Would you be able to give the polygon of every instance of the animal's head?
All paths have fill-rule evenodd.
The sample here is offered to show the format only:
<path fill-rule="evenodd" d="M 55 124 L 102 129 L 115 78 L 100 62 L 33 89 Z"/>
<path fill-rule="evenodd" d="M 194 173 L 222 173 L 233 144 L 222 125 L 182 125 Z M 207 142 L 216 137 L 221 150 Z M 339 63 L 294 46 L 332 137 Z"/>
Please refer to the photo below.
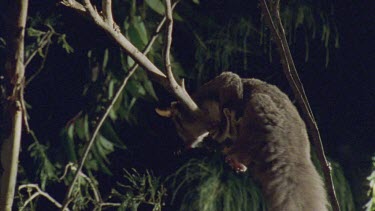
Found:
<path fill-rule="evenodd" d="M 217 102 L 211 101 L 205 101 L 200 109 L 194 112 L 190 111 L 184 107 L 181 103 L 177 102 L 172 102 L 170 107 L 166 109 L 156 109 L 156 111 L 160 116 L 170 118 L 172 119 L 175 125 L 177 131 L 179 135 L 183 140 L 186 148 L 195 148 L 206 137 L 211 134 L 214 129 L 220 124 L 220 117 L 219 106 Z"/>

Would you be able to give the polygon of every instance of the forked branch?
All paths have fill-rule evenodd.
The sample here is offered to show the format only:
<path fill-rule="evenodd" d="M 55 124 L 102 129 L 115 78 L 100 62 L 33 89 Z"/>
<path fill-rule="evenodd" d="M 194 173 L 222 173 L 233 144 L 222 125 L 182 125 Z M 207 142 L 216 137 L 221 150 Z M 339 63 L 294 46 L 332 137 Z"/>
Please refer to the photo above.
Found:
<path fill-rule="evenodd" d="M 27 189 L 28 192 L 32 192 L 32 190 L 35 190 L 35 192 L 25 201 L 23 205 L 20 209 L 20 211 L 24 210 L 27 206 L 30 203 L 37 198 L 37 197 L 42 196 L 52 203 L 53 204 L 58 208 L 61 208 L 62 206 L 59 202 L 46 192 L 41 189 L 40 188 L 37 184 L 24 184 L 26 185 L 21 185 L 18 187 L 18 191 L 20 191 L 24 189 Z"/>
<path fill-rule="evenodd" d="M 66 209 L 71 201 L 71 195 L 75 184 L 83 168 L 85 161 L 90 150 L 101 127 L 113 106 L 116 101 L 122 92 L 128 81 L 132 75 L 138 67 L 137 62 L 130 70 L 127 75 L 124 79 L 121 85 L 105 111 L 99 119 L 95 127 L 90 139 L 85 148 L 83 155 L 81 159 L 77 170 L 70 185 L 69 185 L 67 193 L 61 209 L 62 210 Z M 102 25 L 104 25 L 106 30 L 111 30 L 112 34 L 111 35 L 118 33 L 117 36 L 122 38 L 119 40 L 127 40 L 118 30 L 113 27 L 117 25 L 113 21 L 112 12 L 110 7 L 112 3 L 108 0 L 102 0 L 103 9 L 106 10 L 104 16 L 104 20 L 100 17 L 98 13 L 91 4 L 90 1 L 86 1 L 86 7 L 78 6 L 81 4 L 73 0 L 64 0 L 62 3 L 67 6 L 71 7 L 81 13 L 90 17 L 103 29 Z M 145 55 L 148 53 L 161 30 L 161 29 L 167 18 L 165 16 L 159 24 L 154 34 L 145 48 L 142 54 L 143 58 L 146 58 L 148 62 L 152 64 Z M 172 85 L 168 82 L 175 79 L 170 69 L 170 73 L 174 79 L 167 78 L 160 75 L 156 77 L 162 78 L 163 81 L 157 81 L 171 90 L 174 90 Z M 176 82 L 182 94 L 177 95 L 181 97 L 186 97 L 187 99 L 191 99 L 187 93 L 183 86 L 181 88 Z M 178 2 L 176 2 L 168 8 L 170 15 L 172 10 Z M 148 70 L 152 73 L 155 74 L 155 71 Z M 128 45 L 122 44 L 122 47 Z M 82 10 L 82 7 L 85 8 L 85 10 Z M 143 67 L 147 70 L 145 66 L 144 64 Z M 170 49 L 170 43 L 168 48 Z M 170 67 L 170 61 L 168 66 Z M 167 33 L 171 33 L 171 31 Z M 187 97 L 183 95 L 187 95 Z"/>
<path fill-rule="evenodd" d="M 271 32 L 272 37 L 278 49 L 280 55 L 283 68 L 285 74 L 297 100 L 301 108 L 312 138 L 312 144 L 316 147 L 318 158 L 322 167 L 324 175 L 326 187 L 327 187 L 332 207 L 334 211 L 339 211 L 340 209 L 336 196 L 332 180 L 331 171 L 325 155 L 318 127 L 314 117 L 302 84 L 299 78 L 287 41 L 285 33 L 280 16 L 279 7 L 279 0 L 271 1 L 267 4 L 266 0 L 260 0 L 260 5 L 262 10 L 262 14 Z"/>
<path fill-rule="evenodd" d="M 106 11 L 102 13 L 106 16 L 103 18 L 89 0 L 83 0 L 83 5 L 75 0 L 62 0 L 60 3 L 71 8 L 84 15 L 90 19 L 98 26 L 103 30 L 135 61 L 152 75 L 157 81 L 163 85 L 167 82 L 165 74 L 161 71 L 141 52 L 122 34 L 117 26 L 113 21 L 112 12 L 110 7 L 108 7 L 112 4 L 107 2 L 110 0 L 103 0 L 102 2 Z M 112 22 L 114 24 L 107 24 Z"/>
<path fill-rule="evenodd" d="M 175 79 L 172 70 L 170 58 L 170 51 L 172 42 L 173 20 L 172 14 L 171 1 L 169 0 L 165 0 L 165 8 L 166 14 L 167 28 L 165 38 L 164 59 L 164 63 L 167 75 L 168 80 L 173 93 L 174 93 L 178 100 L 186 106 L 189 110 L 194 112 L 198 110 L 198 107 L 196 103 L 195 103 L 187 92 L 182 81 L 182 85 L 179 85 Z"/>
<path fill-rule="evenodd" d="M 110 0 L 102 0 L 103 12 L 103 17 L 99 13 L 89 0 L 83 0 L 83 5 L 75 0 L 61 0 L 62 4 L 71 8 L 82 14 L 90 19 L 98 26 L 102 29 L 125 51 L 126 51 L 131 58 L 151 75 L 153 79 L 164 87 L 170 92 L 183 104 L 191 111 L 199 109 L 190 96 L 186 91 L 183 86 L 180 86 L 176 81 L 173 76 L 172 70 L 170 70 L 170 61 L 165 63 L 167 71 L 167 76 L 160 70 L 142 53 L 120 32 L 119 28 L 113 20 Z M 166 9 L 168 25 L 167 35 L 171 35 L 166 39 L 172 42 L 172 33 L 173 23 L 171 5 L 170 0 L 166 2 Z M 167 46 L 164 50 L 170 49 L 170 43 L 168 48 Z M 165 52 L 166 55 L 170 53 Z"/>

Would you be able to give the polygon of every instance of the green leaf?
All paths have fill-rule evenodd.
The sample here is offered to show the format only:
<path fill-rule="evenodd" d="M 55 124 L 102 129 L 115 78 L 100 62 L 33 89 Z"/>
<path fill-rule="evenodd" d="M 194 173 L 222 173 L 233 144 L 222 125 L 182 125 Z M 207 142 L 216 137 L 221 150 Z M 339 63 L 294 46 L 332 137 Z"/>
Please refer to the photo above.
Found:
<path fill-rule="evenodd" d="M 64 148 L 69 161 L 77 162 L 77 159 L 75 151 L 74 136 L 74 129 L 73 125 L 71 125 L 67 128 L 65 128 L 61 131 L 60 135 L 62 139 Z"/>
<path fill-rule="evenodd" d="M 89 133 L 89 129 L 88 116 L 86 113 L 86 115 L 81 117 L 82 118 L 77 119 L 74 125 L 74 131 L 77 135 L 79 139 L 84 140 L 88 140 L 90 135 Z"/>
<path fill-rule="evenodd" d="M 183 21 L 184 20 L 177 12 L 173 12 L 173 19 L 177 21 Z"/>
<path fill-rule="evenodd" d="M 27 35 L 31 37 L 38 37 L 43 36 L 46 32 L 32 28 L 33 27 L 31 27 L 27 29 Z"/>
<path fill-rule="evenodd" d="M 148 43 L 147 30 L 141 17 L 142 16 L 137 16 L 133 18 L 133 23 L 132 23 L 137 32 L 139 36 L 142 41 L 143 45 L 146 45 Z"/>
<path fill-rule="evenodd" d="M 165 7 L 162 1 L 160 0 L 147 0 L 145 1 L 148 6 L 154 11 L 161 15 L 164 15 L 165 14 L 164 10 L 165 12 Z"/>
<path fill-rule="evenodd" d="M 110 169 L 106 166 L 110 163 L 108 158 L 106 157 L 115 150 L 113 144 L 101 135 L 99 134 L 96 138 L 94 145 L 92 149 L 91 153 L 93 157 L 87 162 L 86 163 L 86 168 L 94 170 L 100 170 L 109 175 L 112 175 Z"/>
<path fill-rule="evenodd" d="M 126 147 L 119 137 L 118 136 L 115 130 L 114 130 L 112 125 L 107 121 L 105 121 L 100 131 L 101 135 L 102 135 L 113 143 L 114 145 L 115 146 L 122 149 L 126 149 Z"/>
<path fill-rule="evenodd" d="M 69 44 L 66 40 L 66 36 L 67 35 L 63 34 L 62 35 L 58 37 L 58 44 L 61 44 L 62 48 L 65 49 L 66 52 L 69 53 L 73 53 L 74 51 L 74 50 Z"/>
<path fill-rule="evenodd" d="M 126 87 L 126 89 L 132 96 L 137 97 L 142 97 L 146 95 L 146 91 L 142 85 L 139 81 L 132 80 L 130 81 L 129 81 Z"/>
<path fill-rule="evenodd" d="M 145 81 L 144 83 L 144 87 L 148 94 L 154 99 L 158 101 L 158 98 L 156 94 L 151 81 Z"/>
<path fill-rule="evenodd" d="M 127 33 L 128 38 L 134 45 L 136 47 L 139 49 L 143 49 L 144 47 L 147 43 L 147 38 L 142 38 L 142 36 L 147 36 L 145 35 L 141 35 L 138 31 L 135 25 L 133 24 L 131 25 L 130 25 L 128 30 Z M 146 42 L 143 41 L 143 39 L 146 39 Z"/>
<path fill-rule="evenodd" d="M 98 151 L 101 156 L 106 163 L 110 163 L 109 158 L 108 160 L 107 155 L 114 151 L 114 145 L 110 141 L 100 134 L 99 134 L 96 141 L 97 145 Z"/>
<path fill-rule="evenodd" d="M 111 99 L 113 98 L 114 94 L 115 80 L 111 80 L 109 83 L 108 88 L 108 98 Z"/>
<path fill-rule="evenodd" d="M 107 49 L 105 49 L 103 58 L 102 69 L 105 70 L 107 66 L 108 62 L 109 54 L 109 50 Z"/>

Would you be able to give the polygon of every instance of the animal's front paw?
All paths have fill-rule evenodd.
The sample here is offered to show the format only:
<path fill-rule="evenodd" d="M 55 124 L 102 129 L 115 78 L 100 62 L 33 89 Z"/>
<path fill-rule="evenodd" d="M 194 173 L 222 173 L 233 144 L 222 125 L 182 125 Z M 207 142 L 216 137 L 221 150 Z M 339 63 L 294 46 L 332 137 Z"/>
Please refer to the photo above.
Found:
<path fill-rule="evenodd" d="M 232 168 L 234 170 L 238 173 L 240 172 L 244 172 L 248 169 L 247 168 L 243 163 L 241 163 L 235 155 L 228 155 L 225 160 Z"/>

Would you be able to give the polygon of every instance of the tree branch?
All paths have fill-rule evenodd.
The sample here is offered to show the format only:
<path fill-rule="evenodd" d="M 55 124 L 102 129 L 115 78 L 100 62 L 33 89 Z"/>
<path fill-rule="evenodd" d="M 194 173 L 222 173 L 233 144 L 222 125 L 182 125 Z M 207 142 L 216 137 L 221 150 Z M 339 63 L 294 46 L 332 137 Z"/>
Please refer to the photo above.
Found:
<path fill-rule="evenodd" d="M 113 19 L 112 10 L 112 1 L 110 0 L 103 0 L 102 3 L 103 12 L 104 20 L 107 24 L 111 26 L 112 24 L 112 27 L 114 23 Z"/>
<path fill-rule="evenodd" d="M 26 60 L 24 66 L 25 64 L 25 69 L 27 66 L 31 61 L 39 50 L 43 49 L 45 46 L 51 42 L 51 38 L 54 33 L 52 30 L 48 30 L 50 31 L 45 32 L 45 34 L 37 45 L 37 46 L 34 50 L 29 56 Z"/>
<path fill-rule="evenodd" d="M 20 211 L 24 210 L 28 204 L 36 198 L 36 197 L 41 196 L 45 197 L 47 200 L 54 204 L 57 208 L 61 208 L 62 206 L 61 204 L 46 192 L 42 191 L 37 184 L 26 184 L 24 185 L 20 185 L 18 189 L 18 191 L 22 191 L 20 190 L 27 188 L 29 192 L 29 189 L 33 189 L 37 191 L 32 195 L 25 201 L 23 205 L 20 209 Z"/>
<path fill-rule="evenodd" d="M 331 170 L 325 156 L 321 138 L 320 135 L 317 124 L 314 117 L 306 95 L 302 84 L 299 78 L 298 73 L 294 64 L 292 56 L 287 42 L 285 32 L 281 20 L 279 10 L 279 0 L 276 0 L 274 4 L 270 3 L 271 11 L 269 8 L 265 0 L 260 0 L 260 5 L 262 9 L 262 14 L 269 28 L 270 28 L 271 34 L 278 48 L 281 58 L 282 67 L 297 100 L 302 110 L 304 118 L 306 122 L 309 129 L 312 140 L 312 144 L 316 147 L 318 158 L 322 167 L 326 185 L 330 199 L 332 207 L 334 211 L 339 211 L 340 209 L 339 204 L 337 200 L 332 179 Z"/>
<path fill-rule="evenodd" d="M 69 7 L 75 10 L 81 14 L 86 15 L 86 10 L 84 6 L 80 3 L 74 0 L 61 0 L 61 2 L 60 3 L 65 6 Z"/>
<path fill-rule="evenodd" d="M 122 34 L 119 29 L 114 22 L 110 25 L 102 18 L 98 12 L 91 3 L 90 0 L 85 0 L 83 5 L 74 0 L 62 0 L 61 3 L 62 4 L 73 9 L 94 21 L 94 23 L 102 29 L 125 51 L 126 51 L 133 60 L 146 70 L 150 72 L 157 82 L 158 82 L 165 87 L 167 86 L 167 82 L 165 74 L 161 71 L 143 54 Z M 109 12 L 110 8 L 108 3 L 105 2 L 101 4 L 105 6 L 107 18 L 113 12 Z"/>
<path fill-rule="evenodd" d="M 104 122 L 112 108 L 115 103 L 121 94 L 127 83 L 130 78 L 140 65 L 134 64 L 125 77 L 122 83 L 116 92 L 110 103 L 107 107 L 105 111 L 100 118 L 89 141 L 86 146 L 78 167 L 77 171 L 73 179 L 68 188 L 68 190 L 63 203 L 62 210 L 67 207 L 70 202 L 71 202 L 70 198 L 74 187 L 74 185 L 79 177 L 79 175 L 83 168 L 85 162 L 93 144 Z M 146 55 L 150 51 L 151 47 L 160 33 L 161 29 L 167 19 L 164 17 L 157 27 L 152 37 L 144 49 L 143 54 Z M 176 6 L 177 2 L 171 7 L 173 8 Z"/>
<path fill-rule="evenodd" d="M 165 38 L 164 59 L 164 63 L 170 88 L 172 89 L 172 91 L 181 103 L 182 102 L 189 110 L 194 112 L 198 110 L 198 106 L 196 104 L 192 99 L 185 89 L 184 85 L 180 86 L 175 79 L 173 73 L 171 65 L 170 56 L 170 51 L 172 42 L 173 20 L 171 5 L 171 1 L 169 0 L 165 0 L 165 8 L 166 14 L 167 28 Z"/>
<path fill-rule="evenodd" d="M 11 8 L 8 14 L 10 20 L 5 31 L 7 31 L 7 51 L 5 68 L 6 72 L 5 80 L 6 84 L 5 89 L 6 89 L 5 104 L 0 107 L 4 110 L 0 111 L 6 117 L 0 121 L 4 121 L 3 129 L 1 134 L 4 138 L 2 141 L 0 162 L 2 170 L 3 170 L 0 181 L 0 210 L 5 211 L 11 211 L 14 198 L 15 187 L 17 180 L 17 174 L 22 128 L 22 118 L 23 114 L 22 105 L 24 82 L 24 74 L 25 70 L 24 63 L 24 41 L 28 4 L 28 0 L 16 0 L 11 2 Z"/>

